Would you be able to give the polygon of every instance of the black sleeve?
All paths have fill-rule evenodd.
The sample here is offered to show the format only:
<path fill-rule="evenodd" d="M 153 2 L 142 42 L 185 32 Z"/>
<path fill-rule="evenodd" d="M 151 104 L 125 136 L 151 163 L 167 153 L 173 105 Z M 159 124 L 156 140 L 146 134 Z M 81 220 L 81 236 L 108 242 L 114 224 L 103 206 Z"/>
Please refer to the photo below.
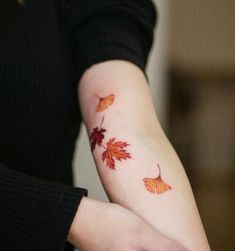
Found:
<path fill-rule="evenodd" d="M 137 65 L 143 72 L 147 80 L 148 80 L 145 70 L 149 53 L 154 39 L 154 30 L 157 18 L 157 9 L 151 0 L 76 0 L 67 0 L 67 12 L 69 28 L 70 28 L 74 44 L 75 50 L 76 69 L 79 78 L 86 68 L 90 67 L 92 64 L 111 59 L 121 59 L 129 61 Z"/>
<path fill-rule="evenodd" d="M 4 250 L 11 251 L 15 250 L 24 251 L 28 250 L 35 251 L 63 251 L 66 243 L 68 233 L 74 217 L 82 197 L 87 195 L 87 190 L 82 188 L 75 188 L 61 184 L 53 183 L 30 177 L 24 174 L 13 171 L 0 164 L 0 250 Z"/>

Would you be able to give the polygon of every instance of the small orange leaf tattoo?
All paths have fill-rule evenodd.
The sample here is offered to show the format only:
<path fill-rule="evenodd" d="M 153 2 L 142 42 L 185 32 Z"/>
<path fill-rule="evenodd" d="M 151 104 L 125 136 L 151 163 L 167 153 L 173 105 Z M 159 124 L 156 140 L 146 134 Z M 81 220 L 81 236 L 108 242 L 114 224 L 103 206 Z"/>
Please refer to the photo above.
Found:
<path fill-rule="evenodd" d="M 117 141 L 115 143 L 115 138 L 111 138 L 106 144 L 107 146 L 106 151 L 103 152 L 102 156 L 102 160 L 105 161 L 106 159 L 106 165 L 111 169 L 116 169 L 115 166 L 115 160 L 117 160 L 121 161 L 123 159 L 131 158 L 131 156 L 124 148 L 130 145 L 126 143 L 127 142 Z"/>
<path fill-rule="evenodd" d="M 147 190 L 152 193 L 159 194 L 164 193 L 164 192 L 172 189 L 172 187 L 164 182 L 161 177 L 161 170 L 159 165 L 157 165 L 159 172 L 159 173 L 158 177 L 154 178 L 144 178 L 143 180 L 145 184 Z"/>
<path fill-rule="evenodd" d="M 96 112 L 100 112 L 108 108 L 108 106 L 112 105 L 114 101 L 115 97 L 113 94 L 107 96 L 105 97 L 103 97 L 95 96 L 99 98 L 99 103 L 97 107 L 96 108 Z"/>

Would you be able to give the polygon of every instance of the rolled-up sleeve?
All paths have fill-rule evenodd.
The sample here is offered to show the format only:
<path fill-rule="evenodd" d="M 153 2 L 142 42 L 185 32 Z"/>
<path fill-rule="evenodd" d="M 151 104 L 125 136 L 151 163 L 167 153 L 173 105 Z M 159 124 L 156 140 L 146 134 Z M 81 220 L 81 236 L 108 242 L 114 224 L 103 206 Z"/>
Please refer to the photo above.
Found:
<path fill-rule="evenodd" d="M 137 65 L 144 73 L 146 77 L 146 66 L 148 58 L 154 39 L 154 30 L 157 18 L 157 8 L 151 0 L 69 0 L 67 3 L 67 14 L 68 22 L 72 37 L 75 53 L 75 62 L 78 79 L 81 76 L 85 69 L 98 62 L 114 59 L 121 59 L 129 61 Z"/>

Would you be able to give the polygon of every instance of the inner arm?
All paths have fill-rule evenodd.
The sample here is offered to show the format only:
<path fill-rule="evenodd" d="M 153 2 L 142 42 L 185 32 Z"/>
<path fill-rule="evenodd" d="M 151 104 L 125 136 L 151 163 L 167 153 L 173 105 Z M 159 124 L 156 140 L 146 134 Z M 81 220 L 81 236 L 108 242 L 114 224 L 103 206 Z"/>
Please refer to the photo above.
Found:
<path fill-rule="evenodd" d="M 86 70 L 79 82 L 79 97 L 81 110 L 91 144 L 91 148 L 98 172 L 102 183 L 110 201 L 117 203 L 135 212 L 159 231 L 177 241 L 190 250 L 194 251 L 205 251 L 210 250 L 195 202 L 190 185 L 180 160 L 165 135 L 155 112 L 146 78 L 141 70 L 135 64 L 122 60 L 111 60 L 95 64 Z"/>

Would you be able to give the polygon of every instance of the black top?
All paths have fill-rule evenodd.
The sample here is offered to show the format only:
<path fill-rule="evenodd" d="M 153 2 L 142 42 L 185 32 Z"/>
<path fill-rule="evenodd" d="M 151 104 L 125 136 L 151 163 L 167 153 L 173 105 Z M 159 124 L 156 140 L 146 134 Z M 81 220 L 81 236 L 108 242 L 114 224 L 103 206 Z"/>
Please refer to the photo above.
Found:
<path fill-rule="evenodd" d="M 64 250 L 69 229 L 82 196 L 87 196 L 87 190 L 82 188 L 73 188 L 72 183 L 72 172 L 71 165 L 74 149 L 74 145 L 78 135 L 81 119 L 77 97 L 77 85 L 81 76 L 85 69 L 95 63 L 111 59 L 123 59 L 134 63 L 142 70 L 147 78 L 145 70 L 147 60 L 153 41 L 153 31 L 156 20 L 156 8 L 150 0 L 26 0 L 25 6 L 18 5 L 16 0 L 0 0 L 0 162 L 5 165 L 0 165 L 0 250 L 35 251 L 54 251 Z M 68 245 L 66 250 L 71 250 Z"/>

